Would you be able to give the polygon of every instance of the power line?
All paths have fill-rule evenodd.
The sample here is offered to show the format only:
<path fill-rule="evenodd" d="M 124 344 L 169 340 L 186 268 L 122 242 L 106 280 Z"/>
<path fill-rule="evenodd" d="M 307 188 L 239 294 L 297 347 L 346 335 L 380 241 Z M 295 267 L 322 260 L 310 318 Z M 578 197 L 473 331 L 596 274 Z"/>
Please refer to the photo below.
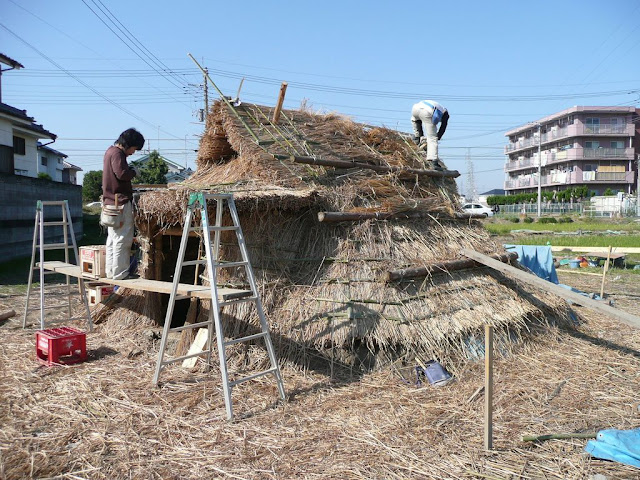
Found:
<path fill-rule="evenodd" d="M 110 99 L 94 88 L 69 72 L 67 72 L 69 76 L 111 104 L 139 121 L 154 128 L 159 128 L 158 126 L 151 123 Z M 0 22 L 0 27 L 4 28 L 8 32 L 23 43 L 59 69 L 66 73 L 65 68 L 60 65 L 14 32 L 3 24 Z M 178 137 L 166 131 L 162 130 L 165 133 L 172 136 Z"/>

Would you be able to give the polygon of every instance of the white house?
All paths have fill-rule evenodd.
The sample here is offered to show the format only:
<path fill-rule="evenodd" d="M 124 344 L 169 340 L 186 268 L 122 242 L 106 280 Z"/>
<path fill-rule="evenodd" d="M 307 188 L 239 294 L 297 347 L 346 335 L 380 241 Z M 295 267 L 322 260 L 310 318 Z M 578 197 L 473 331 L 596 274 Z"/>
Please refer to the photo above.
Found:
<path fill-rule="evenodd" d="M 55 179 L 55 164 L 52 175 L 48 167 L 44 170 L 40 168 L 41 162 L 38 141 L 41 139 L 56 140 L 56 135 L 46 130 L 40 125 L 35 124 L 34 118 L 28 116 L 24 110 L 20 110 L 0 102 L 0 172 L 33 177 L 37 177 L 41 171 L 48 173 Z"/>
<path fill-rule="evenodd" d="M 188 178 L 194 172 L 190 168 L 186 168 L 181 165 L 170 160 L 162 155 L 158 156 L 164 161 L 168 168 L 166 176 L 167 184 L 180 182 Z M 146 154 L 132 161 L 143 168 L 150 158 L 150 154 Z"/>

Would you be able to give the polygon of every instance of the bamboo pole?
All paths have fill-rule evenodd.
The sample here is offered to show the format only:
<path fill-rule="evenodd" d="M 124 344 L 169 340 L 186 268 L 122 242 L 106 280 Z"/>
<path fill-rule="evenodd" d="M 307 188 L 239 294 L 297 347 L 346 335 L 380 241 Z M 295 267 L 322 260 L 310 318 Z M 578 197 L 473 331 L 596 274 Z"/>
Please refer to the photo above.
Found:
<path fill-rule="evenodd" d="M 405 211 L 403 212 L 318 212 L 318 221 L 328 223 L 349 222 L 362 221 L 372 219 L 378 220 L 397 219 L 420 218 L 432 218 L 439 219 L 446 218 L 459 220 L 463 220 L 484 218 L 484 216 L 457 212 L 452 216 L 434 212 L 432 215 L 428 212 L 414 211 Z"/>
<path fill-rule="evenodd" d="M 408 278 L 423 277 L 439 273 L 447 273 L 453 271 L 465 269 L 483 267 L 483 265 L 471 259 L 462 259 L 451 261 L 434 263 L 430 265 L 423 267 L 408 268 L 399 270 L 395 270 L 387 272 L 384 279 L 387 282 L 402 280 Z M 492 255 L 493 258 L 503 263 L 510 263 L 517 259 L 518 254 L 514 252 L 510 252 L 502 255 Z"/>
<path fill-rule="evenodd" d="M 608 252 L 606 262 L 604 266 L 602 277 L 602 280 L 600 292 L 600 298 L 604 298 L 604 289 L 606 274 L 607 273 L 611 256 L 612 247 L 610 245 L 608 248 Z"/>
<path fill-rule="evenodd" d="M 574 438 L 585 439 L 591 439 L 596 438 L 596 433 L 570 433 L 566 434 L 553 434 L 534 436 L 523 435 L 522 441 L 541 441 L 553 439 L 570 439 Z"/>
<path fill-rule="evenodd" d="M 435 177 L 439 177 L 456 178 L 460 176 L 459 172 L 454 170 L 430 170 L 398 167 L 370 164 L 347 160 L 331 160 L 305 156 L 295 156 L 279 154 L 273 154 L 275 158 L 281 160 L 290 160 L 296 163 L 334 167 L 337 168 L 360 168 L 369 169 L 384 173 L 392 172 L 399 173 L 405 173 L 413 175 L 419 175 Z"/>
<path fill-rule="evenodd" d="M 493 326 L 489 325 L 485 325 L 485 399 L 484 422 L 485 426 L 484 433 L 484 445 L 486 450 L 491 450 L 493 447 L 493 437 L 492 419 L 493 407 L 492 403 L 493 391 Z"/>
<path fill-rule="evenodd" d="M 189 52 L 188 55 L 192 60 L 195 63 L 219 94 L 221 98 L 240 121 L 251 136 L 257 144 L 259 144 L 259 140 L 257 136 L 245 121 L 228 99 L 217 86 L 210 77 L 208 73 L 195 59 Z"/>

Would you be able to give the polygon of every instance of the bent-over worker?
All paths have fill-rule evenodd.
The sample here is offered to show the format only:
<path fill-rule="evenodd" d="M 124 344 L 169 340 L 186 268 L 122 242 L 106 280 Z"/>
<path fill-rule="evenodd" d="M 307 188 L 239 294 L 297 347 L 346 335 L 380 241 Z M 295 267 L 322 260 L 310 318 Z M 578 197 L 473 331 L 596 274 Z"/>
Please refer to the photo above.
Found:
<path fill-rule="evenodd" d="M 449 118 L 449 114 L 446 108 L 432 100 L 423 100 L 413 105 L 411 119 L 415 135 L 413 139 L 420 149 L 427 151 L 427 160 L 435 162 L 439 161 L 438 150 L 438 142 L 442 137 L 446 130 Z M 437 131 L 436 128 L 439 123 L 441 125 Z"/>
<path fill-rule="evenodd" d="M 103 213 L 101 217 L 101 222 L 108 227 L 108 235 L 106 245 L 106 277 L 118 280 L 126 279 L 129 275 L 131 249 L 134 236 L 133 191 L 131 180 L 137 175 L 137 170 L 128 164 L 126 158 L 144 147 L 145 140 L 141 133 L 131 127 L 122 133 L 113 145 L 106 150 L 103 161 L 102 190 Z M 105 209 L 109 206 L 118 207 L 114 220 L 105 222 Z"/>

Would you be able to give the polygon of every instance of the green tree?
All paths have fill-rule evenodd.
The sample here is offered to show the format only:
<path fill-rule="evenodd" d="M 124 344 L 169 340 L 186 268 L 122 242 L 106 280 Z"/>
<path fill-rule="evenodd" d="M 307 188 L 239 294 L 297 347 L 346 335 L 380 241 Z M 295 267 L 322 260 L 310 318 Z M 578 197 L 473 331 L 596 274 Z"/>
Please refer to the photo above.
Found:
<path fill-rule="evenodd" d="M 136 162 L 131 163 L 140 169 L 140 173 L 133 179 L 133 183 L 140 184 L 166 184 L 166 175 L 169 170 L 167 165 L 158 152 L 155 150 L 150 153 L 148 161 L 143 165 L 141 165 Z"/>
<path fill-rule="evenodd" d="M 51 176 L 47 173 L 43 172 L 39 172 L 41 173 L 38 173 L 38 178 L 42 179 L 51 180 L 52 180 Z"/>
<path fill-rule="evenodd" d="M 102 194 L 102 170 L 98 171 L 90 171 L 85 174 L 83 179 L 83 183 L 82 194 L 84 202 L 90 202 L 99 201 L 100 197 Z"/>

